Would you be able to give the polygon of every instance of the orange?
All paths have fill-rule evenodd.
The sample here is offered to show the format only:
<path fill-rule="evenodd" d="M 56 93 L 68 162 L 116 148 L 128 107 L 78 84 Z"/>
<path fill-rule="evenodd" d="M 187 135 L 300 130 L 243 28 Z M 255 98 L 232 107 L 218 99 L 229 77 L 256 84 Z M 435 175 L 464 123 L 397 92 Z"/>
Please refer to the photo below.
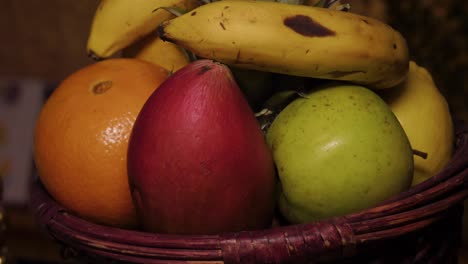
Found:
<path fill-rule="evenodd" d="M 129 137 L 137 115 L 150 95 L 168 76 L 168 71 L 159 66 L 135 59 L 114 58 L 89 65 L 73 73 L 60 83 L 48 99 L 41 110 L 36 125 L 34 143 L 34 157 L 40 180 L 53 198 L 72 212 L 85 219 L 101 224 L 125 228 L 137 227 L 138 222 L 128 183 L 126 157 Z"/>

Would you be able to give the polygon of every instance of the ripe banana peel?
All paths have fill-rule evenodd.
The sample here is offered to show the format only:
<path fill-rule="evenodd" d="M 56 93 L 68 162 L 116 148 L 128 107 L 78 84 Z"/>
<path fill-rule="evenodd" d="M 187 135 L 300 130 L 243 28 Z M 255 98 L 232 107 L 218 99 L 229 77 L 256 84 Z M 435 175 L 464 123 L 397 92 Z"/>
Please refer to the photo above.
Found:
<path fill-rule="evenodd" d="M 183 15 L 162 23 L 158 29 L 161 38 L 174 43 L 192 52 L 198 56 L 219 61 L 233 66 L 299 76 L 349 81 L 365 85 L 371 88 L 388 88 L 396 85 L 406 78 L 409 66 L 408 48 L 405 40 L 400 33 L 384 23 L 371 18 L 351 13 L 309 6 L 247 0 L 243 1 L 224 0 L 203 5 Z"/>
<path fill-rule="evenodd" d="M 170 8 L 188 11 L 194 8 L 200 4 L 197 0 L 138 0 L 134 1 L 124 0 L 101 0 L 95 12 L 87 42 L 87 51 L 90 56 L 96 59 L 108 58 L 154 30 L 163 21 L 173 18 L 175 16 L 162 8 Z"/>
<path fill-rule="evenodd" d="M 415 61 L 411 61 L 408 77 L 405 81 L 396 87 L 391 89 L 379 91 L 380 96 L 385 100 L 398 119 L 406 133 L 413 149 L 424 152 L 427 157 L 414 156 L 414 174 L 412 186 L 418 184 L 437 174 L 445 167 L 452 157 L 454 148 L 453 142 L 455 141 L 454 126 L 449 105 L 447 101 L 435 83 L 430 72 L 422 66 L 418 65 Z"/>
<path fill-rule="evenodd" d="M 170 72 L 174 72 L 190 63 L 190 59 L 186 51 L 180 47 L 170 42 L 164 41 L 157 35 L 151 34 L 123 49 L 122 52 L 122 56 L 125 57 L 135 58 L 156 64 L 165 68 Z"/>

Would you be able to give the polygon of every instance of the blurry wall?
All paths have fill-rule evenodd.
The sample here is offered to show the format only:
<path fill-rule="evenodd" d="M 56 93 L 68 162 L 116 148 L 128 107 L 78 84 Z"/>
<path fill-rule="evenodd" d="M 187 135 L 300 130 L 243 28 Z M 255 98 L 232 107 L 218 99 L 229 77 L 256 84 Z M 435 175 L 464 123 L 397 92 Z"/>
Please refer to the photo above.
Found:
<path fill-rule="evenodd" d="M 66 75 L 90 62 L 85 53 L 86 41 L 95 7 L 97 6 L 98 0 L 81 0 L 75 1 L 53 0 L 1 0 L 0 19 L 0 34 L 1 38 L 0 45 L 0 75 L 6 75 L 10 77 L 22 77 L 35 78 L 52 81 L 63 79 Z"/>
<path fill-rule="evenodd" d="M 0 0 L 0 151 L 0 179 L 4 182 L 3 190 L 0 194 L 4 201 L 0 203 L 0 263 L 17 263 L 62 263 L 60 255 L 61 248 L 48 238 L 36 225 L 27 209 L 28 187 L 32 177 L 32 132 L 36 116 L 43 100 L 57 82 L 63 79 L 72 72 L 92 62 L 85 54 L 86 41 L 97 0 L 66 1 L 62 0 Z"/>

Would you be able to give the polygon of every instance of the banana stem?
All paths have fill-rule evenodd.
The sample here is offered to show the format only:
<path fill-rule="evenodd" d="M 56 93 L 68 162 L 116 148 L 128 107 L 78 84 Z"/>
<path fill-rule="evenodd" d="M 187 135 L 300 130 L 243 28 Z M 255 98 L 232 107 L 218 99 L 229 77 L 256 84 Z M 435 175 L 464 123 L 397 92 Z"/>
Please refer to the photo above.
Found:
<path fill-rule="evenodd" d="M 348 2 L 347 4 L 344 4 L 337 6 L 336 10 L 340 11 L 344 11 L 345 12 L 350 10 L 351 6 Z"/>
<path fill-rule="evenodd" d="M 414 149 L 412 149 L 413 154 L 420 157 L 424 159 L 427 159 L 428 155 L 428 153 L 424 152 Z"/>
<path fill-rule="evenodd" d="M 324 7 L 327 8 L 328 8 L 337 2 L 341 1 L 339 0 L 328 0 L 330 1 L 325 1 Z"/>
<path fill-rule="evenodd" d="M 342 4 L 340 0 L 321 0 L 315 5 L 317 6 L 325 8 L 334 9 L 339 11 L 343 11 L 345 12 L 350 10 L 351 6 L 349 3 Z M 336 5 L 336 7 L 332 7 L 335 5 Z"/>
<path fill-rule="evenodd" d="M 102 58 L 96 54 L 92 51 L 88 51 L 88 57 L 95 61 L 100 61 L 104 59 Z"/>
<path fill-rule="evenodd" d="M 152 11 L 153 13 L 159 10 L 160 9 L 162 9 L 168 12 L 177 17 L 182 15 L 186 13 L 188 11 L 176 8 L 168 7 L 158 7 Z"/>

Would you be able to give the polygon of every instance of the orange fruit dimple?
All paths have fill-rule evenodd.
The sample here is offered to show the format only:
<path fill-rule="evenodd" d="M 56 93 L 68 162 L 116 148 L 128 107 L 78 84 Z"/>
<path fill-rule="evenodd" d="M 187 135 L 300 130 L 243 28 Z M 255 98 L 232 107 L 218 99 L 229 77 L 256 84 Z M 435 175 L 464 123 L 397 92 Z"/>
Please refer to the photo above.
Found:
<path fill-rule="evenodd" d="M 154 64 L 134 59 L 119 59 L 101 61 L 85 67 L 70 75 L 56 88 L 43 107 L 36 123 L 34 146 L 34 157 L 40 180 L 52 197 L 72 212 L 88 220 L 107 225 L 128 228 L 136 227 L 138 221 L 128 185 L 127 166 L 127 150 L 129 137 L 137 115 L 150 95 L 168 76 L 168 71 Z"/>

